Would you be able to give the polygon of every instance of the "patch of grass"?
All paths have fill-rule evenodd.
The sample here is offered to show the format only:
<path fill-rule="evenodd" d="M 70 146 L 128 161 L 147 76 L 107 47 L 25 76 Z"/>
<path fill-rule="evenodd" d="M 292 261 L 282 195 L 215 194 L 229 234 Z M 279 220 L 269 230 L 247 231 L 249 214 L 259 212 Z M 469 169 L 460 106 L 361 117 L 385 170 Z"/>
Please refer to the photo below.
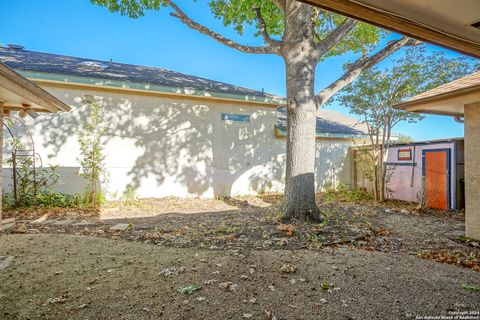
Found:
<path fill-rule="evenodd" d="M 356 203 L 368 201 L 373 201 L 372 195 L 367 192 L 359 190 L 351 190 L 347 189 L 345 185 L 340 184 L 335 188 L 328 188 L 323 194 L 323 198 L 325 202 L 351 202 Z"/>
<path fill-rule="evenodd" d="M 480 245 L 478 240 L 468 237 L 467 237 L 464 235 L 458 235 L 456 239 L 457 241 L 473 247 L 479 247 Z"/>
<path fill-rule="evenodd" d="M 309 233 L 308 236 L 309 241 L 313 243 L 320 244 L 320 245 L 324 243 L 326 239 L 325 236 L 317 234 L 318 233 Z"/>
<path fill-rule="evenodd" d="M 177 291 L 181 293 L 182 294 L 188 295 L 192 295 L 192 294 L 200 289 L 194 285 L 191 285 L 189 286 L 177 288 Z"/>
<path fill-rule="evenodd" d="M 463 283 L 462 288 L 470 292 L 480 292 L 480 287 L 473 286 L 465 284 L 464 285 Z"/>

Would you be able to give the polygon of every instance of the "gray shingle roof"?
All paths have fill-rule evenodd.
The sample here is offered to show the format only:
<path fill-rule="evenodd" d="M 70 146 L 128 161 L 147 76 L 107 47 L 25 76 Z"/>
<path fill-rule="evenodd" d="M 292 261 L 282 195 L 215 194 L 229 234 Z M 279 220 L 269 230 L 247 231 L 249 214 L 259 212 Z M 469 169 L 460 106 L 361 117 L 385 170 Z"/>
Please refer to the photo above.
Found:
<path fill-rule="evenodd" d="M 469 89 L 479 90 L 480 86 L 480 70 L 471 74 L 444 84 L 419 94 L 413 97 L 408 100 L 403 102 L 396 105 L 396 107 L 404 107 L 413 105 L 418 104 L 426 100 L 435 99 L 439 99 L 447 97 L 456 93 L 462 93 Z"/>
<path fill-rule="evenodd" d="M 348 119 L 348 124 L 345 117 L 339 113 L 332 111 L 334 112 L 328 112 L 329 114 L 333 114 L 335 119 L 332 119 L 331 115 L 327 119 L 326 114 L 322 117 L 322 112 L 317 116 L 316 129 L 316 135 L 320 137 L 337 136 L 363 136 L 367 134 L 363 131 L 362 131 L 360 126 L 352 119 Z M 276 127 L 282 131 L 282 132 L 286 132 L 286 107 L 279 107 L 277 110 L 277 116 Z"/>
<path fill-rule="evenodd" d="M 263 92 L 207 79 L 160 68 L 134 65 L 68 56 L 46 53 L 30 51 L 22 49 L 15 49 L 4 47 L 0 47 L 0 60 L 13 69 L 65 75 L 77 76 L 137 83 L 156 85 L 177 88 L 188 88 L 224 94 L 229 94 L 247 96 L 277 100 L 282 98 Z"/>

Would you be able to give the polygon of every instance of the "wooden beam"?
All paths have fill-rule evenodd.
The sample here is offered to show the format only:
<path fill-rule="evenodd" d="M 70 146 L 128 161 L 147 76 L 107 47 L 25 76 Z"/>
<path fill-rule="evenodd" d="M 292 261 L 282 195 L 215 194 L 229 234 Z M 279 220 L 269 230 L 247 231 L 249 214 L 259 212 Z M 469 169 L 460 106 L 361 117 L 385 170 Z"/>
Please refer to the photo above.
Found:
<path fill-rule="evenodd" d="M 473 57 L 480 58 L 480 44 L 471 42 L 465 39 L 461 39 L 452 35 L 446 34 L 416 23 L 410 20 L 386 13 L 350 0 L 298 0 L 300 1 L 330 11 L 334 12 L 371 24 L 420 40 L 444 47 Z"/>
<path fill-rule="evenodd" d="M 19 111 L 27 109 L 25 107 L 21 105 L 8 103 L 4 103 L 3 109 L 5 110 L 3 111 Z M 36 112 L 49 113 L 51 112 L 45 109 L 29 107 L 28 109 L 30 109 Z"/>
<path fill-rule="evenodd" d="M 64 111 L 69 111 L 70 107 L 32 82 L 10 69 L 4 64 L 0 63 L 0 86 L 18 96 L 51 112 Z"/>

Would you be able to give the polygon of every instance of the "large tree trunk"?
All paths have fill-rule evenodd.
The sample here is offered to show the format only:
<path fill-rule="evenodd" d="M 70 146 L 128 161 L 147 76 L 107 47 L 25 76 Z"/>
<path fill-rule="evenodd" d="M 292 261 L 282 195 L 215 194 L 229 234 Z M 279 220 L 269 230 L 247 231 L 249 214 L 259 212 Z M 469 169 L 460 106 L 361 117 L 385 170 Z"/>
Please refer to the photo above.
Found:
<path fill-rule="evenodd" d="M 322 221 L 321 213 L 315 202 L 315 179 L 314 175 L 315 161 L 315 141 L 316 113 L 317 109 L 314 91 L 314 81 L 316 62 L 313 58 L 314 42 L 313 31 L 311 25 L 311 7 L 293 0 L 287 0 L 285 11 L 285 39 L 283 49 L 283 55 L 286 67 L 287 107 L 287 133 L 286 186 L 283 207 L 284 219 L 294 218 L 312 221 Z"/>

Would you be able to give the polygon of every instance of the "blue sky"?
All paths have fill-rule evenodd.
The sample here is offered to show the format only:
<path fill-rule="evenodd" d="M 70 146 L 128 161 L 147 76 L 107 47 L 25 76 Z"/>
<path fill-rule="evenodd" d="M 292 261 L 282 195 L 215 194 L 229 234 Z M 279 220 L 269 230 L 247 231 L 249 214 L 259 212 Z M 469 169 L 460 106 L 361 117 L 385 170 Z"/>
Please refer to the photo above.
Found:
<path fill-rule="evenodd" d="M 263 88 L 268 92 L 279 95 L 285 95 L 284 64 L 280 57 L 272 55 L 254 55 L 241 53 L 226 47 L 203 35 L 190 29 L 168 14 L 168 10 L 163 9 L 157 12 L 149 12 L 143 17 L 137 20 L 111 13 L 107 9 L 93 5 L 87 0 L 50 0 L 46 1 L 30 0 L 0 0 L 0 20 L 2 24 L 0 31 L 0 44 L 14 43 L 24 45 L 27 50 L 48 52 L 96 59 L 151 66 L 155 66 L 226 82 L 259 90 Z M 417 140 L 421 140 L 463 136 L 463 125 L 454 122 L 452 118 L 439 116 L 427 116 L 422 122 L 415 124 L 402 123 L 394 131 L 407 134 Z M 224 27 L 221 21 L 213 19 L 205 0 L 181 1 L 182 9 L 197 21 L 235 40 L 250 45 L 261 44 L 261 40 L 253 36 L 253 30 L 247 30 L 243 36 L 239 36 L 232 28 Z M 343 63 L 353 59 L 353 54 L 328 59 L 318 67 L 316 77 L 316 90 L 318 91 L 341 75 Z M 343 107 L 334 104 L 326 107 L 347 113 Z M 457 53 L 447 52 L 453 56 Z"/>

